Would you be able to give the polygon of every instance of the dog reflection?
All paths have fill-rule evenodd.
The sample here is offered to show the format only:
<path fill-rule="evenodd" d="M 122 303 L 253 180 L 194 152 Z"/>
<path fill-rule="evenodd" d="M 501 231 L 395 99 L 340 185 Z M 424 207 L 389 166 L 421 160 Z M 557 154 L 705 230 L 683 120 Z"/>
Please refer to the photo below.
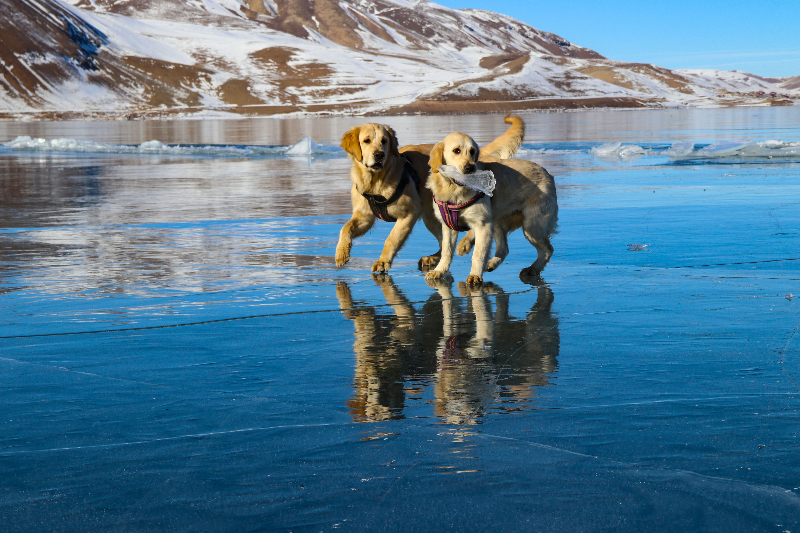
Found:
<path fill-rule="evenodd" d="M 353 348 L 355 355 L 355 382 L 356 394 L 348 403 L 355 420 L 378 421 L 402 417 L 405 400 L 405 382 L 409 367 L 409 359 L 413 357 L 410 347 L 415 344 L 417 336 L 417 319 L 415 309 L 388 276 L 375 276 L 375 281 L 381 288 L 385 298 L 393 310 L 392 314 L 379 314 L 374 307 L 354 303 L 349 286 L 344 282 L 337 283 L 336 293 L 344 316 L 353 321 L 355 326 L 355 340 Z"/>
<path fill-rule="evenodd" d="M 537 300 L 525 319 L 515 319 L 509 315 L 510 296 L 497 286 L 489 283 L 481 288 L 458 283 L 459 294 L 468 298 L 455 299 L 448 284 L 437 284 L 437 291 L 441 298 L 443 318 L 443 334 L 439 344 L 435 385 L 435 414 L 449 424 L 476 424 L 488 409 L 507 411 L 521 410 L 535 395 L 535 388 L 547 385 L 549 375 L 556 370 L 560 339 L 557 320 L 549 313 L 554 299 L 551 288 L 544 286 L 537 287 Z M 496 309 L 493 313 L 489 295 L 495 295 Z"/>
<path fill-rule="evenodd" d="M 425 398 L 431 396 L 434 414 L 447 424 L 474 424 L 489 411 L 511 411 L 524 409 L 536 395 L 535 389 L 548 384 L 549 375 L 556 371 L 560 340 L 557 320 L 550 312 L 554 298 L 549 286 L 538 286 L 536 301 L 525 318 L 513 318 L 509 313 L 510 296 L 494 283 L 472 288 L 461 282 L 456 286 L 460 297 L 455 297 L 449 284 L 436 284 L 436 290 L 418 312 L 388 275 L 374 278 L 388 305 L 375 307 L 354 301 L 349 286 L 344 282 L 337 283 L 337 294 L 343 314 L 354 323 L 355 392 L 348 404 L 355 421 L 379 421 L 405 417 L 412 399 L 419 399 L 417 406 L 426 406 Z M 518 298 L 531 297 L 526 292 Z"/>

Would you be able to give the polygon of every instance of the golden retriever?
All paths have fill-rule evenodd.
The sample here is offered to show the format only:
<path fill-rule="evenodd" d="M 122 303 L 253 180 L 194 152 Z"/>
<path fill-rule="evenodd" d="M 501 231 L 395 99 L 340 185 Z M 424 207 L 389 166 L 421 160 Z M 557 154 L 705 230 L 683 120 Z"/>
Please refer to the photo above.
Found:
<path fill-rule="evenodd" d="M 337 266 L 341 267 L 349 261 L 353 239 L 365 234 L 378 218 L 395 223 L 385 242 L 381 255 L 371 268 L 373 273 L 387 273 L 395 257 L 408 238 L 420 216 L 429 230 L 439 241 L 439 251 L 434 254 L 422 257 L 419 261 L 420 269 L 426 269 L 438 264 L 442 248 L 442 231 L 440 222 L 435 217 L 431 190 L 425 186 L 430 170 L 428 165 L 432 144 L 412 145 L 399 148 L 396 134 L 392 128 L 381 124 L 369 123 L 352 128 L 342 138 L 341 145 L 347 153 L 352 162 L 350 176 L 353 185 L 351 189 L 352 217 L 342 227 L 336 249 L 335 260 Z M 484 153 L 499 158 L 511 157 L 521 144 L 524 134 L 524 122 L 518 117 L 507 115 L 504 121 L 510 125 L 506 132 L 483 148 Z M 419 186 L 414 181 L 414 173 L 419 179 Z"/>
<path fill-rule="evenodd" d="M 475 199 L 474 203 L 463 208 L 455 216 L 461 226 L 474 230 L 474 250 L 471 270 L 466 282 L 472 285 L 482 284 L 482 272 L 495 270 L 508 255 L 507 234 L 521 227 L 526 238 L 537 250 L 538 256 L 535 262 L 520 272 L 520 278 L 537 277 L 551 258 L 553 250 L 549 237 L 556 229 L 558 208 L 554 179 L 544 168 L 532 162 L 514 159 L 501 160 L 483 154 L 473 139 L 462 133 L 456 132 L 449 135 L 432 149 L 429 162 L 430 172 L 427 185 L 436 200 L 456 208 Z M 438 169 L 441 165 L 452 165 L 462 174 L 472 174 L 479 170 L 491 170 L 497 182 L 492 196 L 477 197 L 477 192 L 443 175 Z M 434 212 L 441 225 L 443 234 L 441 259 L 435 268 L 427 273 L 426 279 L 435 280 L 445 277 L 448 273 L 459 232 L 445 223 L 439 208 Z M 468 253 L 473 243 L 464 238 L 458 250 L 460 256 Z M 495 257 L 489 258 L 493 238 L 496 246 Z"/>

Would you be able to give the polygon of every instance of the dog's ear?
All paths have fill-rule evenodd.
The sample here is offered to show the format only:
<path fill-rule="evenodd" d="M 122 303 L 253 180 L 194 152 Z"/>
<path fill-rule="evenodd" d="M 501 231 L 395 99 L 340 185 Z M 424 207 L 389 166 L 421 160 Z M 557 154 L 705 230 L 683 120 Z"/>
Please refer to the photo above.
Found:
<path fill-rule="evenodd" d="M 362 154 L 359 141 L 360 126 L 356 126 L 343 135 L 340 146 L 349 154 L 359 162 L 362 160 Z"/>
<path fill-rule="evenodd" d="M 429 166 L 432 172 L 438 173 L 438 167 L 444 164 L 443 158 L 444 144 L 445 143 L 441 142 L 436 144 L 431 151 L 429 158 Z"/>
<path fill-rule="evenodd" d="M 399 158 L 400 156 L 397 136 L 395 131 L 390 127 L 386 127 L 388 134 L 389 132 L 390 142 L 390 147 L 389 151 L 395 156 Z"/>

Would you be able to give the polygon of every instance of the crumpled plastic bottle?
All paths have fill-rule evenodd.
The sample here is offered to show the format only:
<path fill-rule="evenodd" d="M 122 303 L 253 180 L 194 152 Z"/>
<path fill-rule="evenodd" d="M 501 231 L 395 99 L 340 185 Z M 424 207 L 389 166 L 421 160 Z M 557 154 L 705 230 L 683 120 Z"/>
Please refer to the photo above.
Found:
<path fill-rule="evenodd" d="M 449 165 L 442 165 L 437 168 L 440 173 L 458 184 L 469 188 L 476 191 L 482 192 L 491 197 L 496 185 L 496 181 L 492 171 L 488 170 L 477 171 L 471 174 L 462 174 L 456 167 Z"/>

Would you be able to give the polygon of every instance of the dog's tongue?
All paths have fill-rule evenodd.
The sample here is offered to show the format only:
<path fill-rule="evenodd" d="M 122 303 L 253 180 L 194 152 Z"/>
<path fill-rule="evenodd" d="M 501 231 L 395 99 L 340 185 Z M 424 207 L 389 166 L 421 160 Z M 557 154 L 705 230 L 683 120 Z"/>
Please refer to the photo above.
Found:
<path fill-rule="evenodd" d="M 443 175 L 459 184 L 476 191 L 482 192 L 491 197 L 495 187 L 496 181 L 491 170 L 480 171 L 470 174 L 462 174 L 456 167 L 448 165 L 440 165 L 437 170 Z"/>

